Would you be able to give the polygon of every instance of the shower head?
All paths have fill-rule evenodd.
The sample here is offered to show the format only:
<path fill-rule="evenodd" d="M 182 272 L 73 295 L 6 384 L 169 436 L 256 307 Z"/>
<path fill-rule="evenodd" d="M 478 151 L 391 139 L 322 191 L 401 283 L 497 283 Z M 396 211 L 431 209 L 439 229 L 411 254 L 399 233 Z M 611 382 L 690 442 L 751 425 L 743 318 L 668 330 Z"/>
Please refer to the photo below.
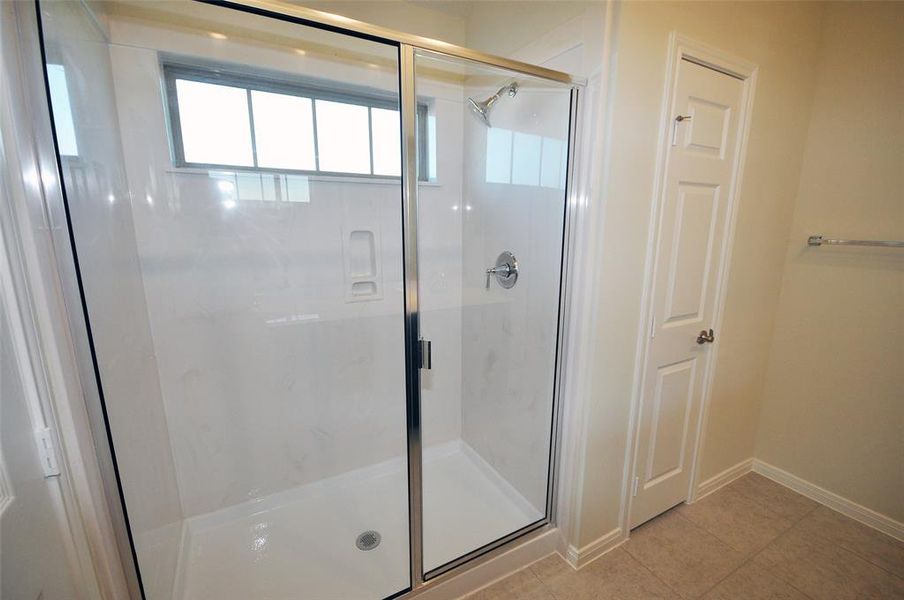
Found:
<path fill-rule="evenodd" d="M 508 93 L 509 97 L 514 97 L 518 91 L 518 83 L 513 81 L 497 90 L 492 96 L 481 102 L 476 101 L 472 98 L 468 97 L 468 102 L 471 109 L 476 115 L 480 117 L 487 127 L 492 127 L 489 118 L 489 114 L 492 108 L 501 97 L 504 92 Z"/>

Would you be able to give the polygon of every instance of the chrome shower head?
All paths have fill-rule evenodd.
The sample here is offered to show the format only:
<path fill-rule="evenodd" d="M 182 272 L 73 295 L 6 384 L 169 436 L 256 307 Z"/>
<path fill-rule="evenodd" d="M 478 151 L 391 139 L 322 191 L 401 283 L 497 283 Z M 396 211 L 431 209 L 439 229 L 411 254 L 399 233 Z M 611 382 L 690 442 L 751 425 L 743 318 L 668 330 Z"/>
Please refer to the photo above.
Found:
<path fill-rule="evenodd" d="M 492 96 L 481 102 L 476 101 L 472 98 L 468 97 L 468 102 L 471 109 L 474 113 L 480 117 L 487 127 L 492 127 L 489 118 L 489 114 L 492 108 L 501 97 L 503 92 L 507 92 L 510 97 L 514 97 L 518 91 L 518 83 L 514 81 L 498 89 Z"/>

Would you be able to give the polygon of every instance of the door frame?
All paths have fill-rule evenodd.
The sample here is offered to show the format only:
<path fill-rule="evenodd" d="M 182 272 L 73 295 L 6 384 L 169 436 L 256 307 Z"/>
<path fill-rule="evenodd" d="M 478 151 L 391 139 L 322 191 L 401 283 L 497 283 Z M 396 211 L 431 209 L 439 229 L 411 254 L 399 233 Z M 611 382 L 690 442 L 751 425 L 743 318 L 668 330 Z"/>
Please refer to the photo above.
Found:
<path fill-rule="evenodd" d="M 672 30 L 669 36 L 667 62 L 660 115 L 651 213 L 648 228 L 640 321 L 638 325 L 629 427 L 629 446 L 624 468 L 621 525 L 626 537 L 630 535 L 631 515 L 640 431 L 640 420 L 644 391 L 644 378 L 649 352 L 649 330 L 654 308 L 651 295 L 657 254 L 659 224 L 663 207 L 667 160 L 671 149 L 669 126 L 674 109 L 678 72 L 682 60 L 686 60 L 740 80 L 743 84 L 739 130 L 732 169 L 733 176 L 727 195 L 726 216 L 722 232 L 724 242 L 720 251 L 720 263 L 716 281 L 713 328 L 721 333 L 727 285 L 739 204 L 739 190 L 742 184 L 758 70 L 756 64 Z M 698 460 L 702 454 L 709 409 L 709 403 L 721 336 L 712 344 L 704 365 L 703 385 L 697 413 L 691 417 L 694 424 L 690 482 L 686 502 L 691 503 L 698 499 L 700 474 Z"/>

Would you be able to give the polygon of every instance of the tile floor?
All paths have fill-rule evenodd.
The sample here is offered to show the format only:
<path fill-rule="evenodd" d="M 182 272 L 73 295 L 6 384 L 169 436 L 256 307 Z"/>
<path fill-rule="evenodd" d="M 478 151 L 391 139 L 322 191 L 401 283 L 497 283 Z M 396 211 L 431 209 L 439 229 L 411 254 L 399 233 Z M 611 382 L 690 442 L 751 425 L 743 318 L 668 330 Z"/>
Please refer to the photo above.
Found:
<path fill-rule="evenodd" d="M 634 530 L 628 542 L 576 572 L 555 554 L 471 595 L 468 600 L 617 600 L 701 598 L 725 600 L 780 600 L 904 599 L 904 544 L 812 501 L 762 476 L 750 473 L 695 504 L 677 507 Z"/>

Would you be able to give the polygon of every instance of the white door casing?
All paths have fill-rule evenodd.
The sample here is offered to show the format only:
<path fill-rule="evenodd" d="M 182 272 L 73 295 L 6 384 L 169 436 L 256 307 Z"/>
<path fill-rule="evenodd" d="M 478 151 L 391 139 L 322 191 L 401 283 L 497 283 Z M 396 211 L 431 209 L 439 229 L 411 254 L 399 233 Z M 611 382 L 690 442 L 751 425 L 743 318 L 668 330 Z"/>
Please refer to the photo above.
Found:
<path fill-rule="evenodd" d="M 737 170 L 738 141 L 742 125 L 741 116 L 745 95 L 745 83 L 740 79 L 682 58 L 678 64 L 666 139 L 667 146 L 651 289 L 651 311 L 642 377 L 630 527 L 634 527 L 688 499 L 711 342 L 697 343 L 698 334 L 715 327 L 718 285 L 729 229 L 726 224 L 731 193 Z"/>

